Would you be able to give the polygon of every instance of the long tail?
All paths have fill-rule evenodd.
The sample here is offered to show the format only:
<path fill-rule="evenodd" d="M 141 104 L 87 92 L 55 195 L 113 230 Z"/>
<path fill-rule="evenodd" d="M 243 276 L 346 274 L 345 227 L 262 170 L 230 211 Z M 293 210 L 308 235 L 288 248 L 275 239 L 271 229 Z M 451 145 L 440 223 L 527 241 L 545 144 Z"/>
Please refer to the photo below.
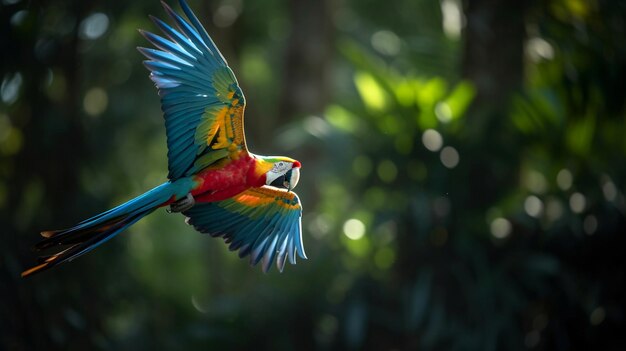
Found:
<path fill-rule="evenodd" d="M 40 234 L 46 238 L 34 246 L 35 251 L 42 252 L 39 258 L 40 264 L 21 273 L 22 277 L 46 270 L 66 261 L 70 261 L 90 251 L 118 234 L 145 216 L 151 213 L 159 207 L 167 204 L 186 195 L 191 189 L 189 182 L 178 181 L 173 183 L 169 182 L 163 184 L 121 205 L 83 221 L 71 228 L 61 230 L 45 231 Z"/>

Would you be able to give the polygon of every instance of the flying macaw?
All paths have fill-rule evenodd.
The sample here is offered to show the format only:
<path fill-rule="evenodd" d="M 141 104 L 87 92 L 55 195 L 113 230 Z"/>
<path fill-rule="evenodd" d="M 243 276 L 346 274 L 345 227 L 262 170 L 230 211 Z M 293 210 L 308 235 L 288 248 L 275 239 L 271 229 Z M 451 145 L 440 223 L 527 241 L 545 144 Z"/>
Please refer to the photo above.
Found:
<path fill-rule="evenodd" d="M 168 149 L 168 181 L 145 193 L 121 205 L 83 221 L 68 229 L 47 231 L 40 233 L 45 239 L 34 246 L 37 251 L 42 251 L 39 264 L 23 272 L 23 277 L 48 269 L 66 261 L 70 261 L 92 250 L 159 208 L 169 206 L 169 212 L 181 213 L 187 217 L 185 221 L 199 231 L 215 237 L 223 237 L 231 250 L 239 250 L 239 257 L 249 256 L 252 266 L 262 261 L 263 271 L 268 271 L 275 258 L 278 269 L 282 272 L 286 259 L 295 264 L 297 255 L 306 259 L 301 236 L 301 217 L 302 209 L 298 196 L 291 190 L 298 184 L 301 163 L 289 157 L 255 155 L 247 150 L 243 126 L 245 99 L 232 70 L 195 15 L 184 0 L 179 1 L 187 20 L 175 12 L 166 4 L 162 4 L 176 28 L 154 17 L 149 16 L 167 38 L 145 31 L 139 31 L 157 49 L 138 47 L 139 51 L 149 59 L 143 62 L 150 71 L 150 77 L 157 87 L 164 115 Z"/>

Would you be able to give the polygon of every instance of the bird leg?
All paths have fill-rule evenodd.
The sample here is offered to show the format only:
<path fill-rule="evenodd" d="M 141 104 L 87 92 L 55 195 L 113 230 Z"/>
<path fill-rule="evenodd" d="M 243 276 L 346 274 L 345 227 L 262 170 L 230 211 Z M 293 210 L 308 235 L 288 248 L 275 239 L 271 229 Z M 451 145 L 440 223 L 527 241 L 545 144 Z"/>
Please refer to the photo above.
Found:
<path fill-rule="evenodd" d="M 183 198 L 172 203 L 170 205 L 168 212 L 173 213 L 183 212 L 190 209 L 191 208 L 195 205 L 195 201 L 191 193 L 188 193 L 185 198 Z"/>

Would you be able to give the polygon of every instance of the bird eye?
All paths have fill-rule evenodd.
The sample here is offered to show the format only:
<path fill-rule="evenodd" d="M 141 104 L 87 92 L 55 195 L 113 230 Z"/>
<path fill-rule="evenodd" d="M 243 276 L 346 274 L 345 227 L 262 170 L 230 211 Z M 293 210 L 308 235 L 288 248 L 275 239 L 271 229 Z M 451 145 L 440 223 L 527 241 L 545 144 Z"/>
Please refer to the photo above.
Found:
<path fill-rule="evenodd" d="M 280 167 L 281 167 L 285 164 L 283 162 L 279 162 L 278 165 Z"/>

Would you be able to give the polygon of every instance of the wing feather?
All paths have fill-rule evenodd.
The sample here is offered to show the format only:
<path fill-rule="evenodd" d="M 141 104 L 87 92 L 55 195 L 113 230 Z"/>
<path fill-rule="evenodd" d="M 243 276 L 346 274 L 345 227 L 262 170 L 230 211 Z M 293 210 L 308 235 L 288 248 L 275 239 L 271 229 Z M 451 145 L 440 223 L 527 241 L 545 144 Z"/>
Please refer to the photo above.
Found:
<path fill-rule="evenodd" d="M 218 50 L 213 41 L 208 34 L 193 12 L 184 0 L 180 0 L 179 2 L 185 14 L 195 28 L 201 39 L 207 47 L 213 54 L 219 56 L 215 58 L 221 63 L 221 64 L 225 66 L 227 65 L 226 61 L 219 50 Z"/>
<path fill-rule="evenodd" d="M 164 8 L 174 25 L 171 25 L 160 19 L 150 16 L 156 27 L 162 32 L 164 36 L 140 30 L 140 32 L 155 48 L 137 48 L 148 60 L 143 62 L 151 73 L 150 77 L 157 87 L 164 114 L 168 146 L 168 160 L 169 178 L 174 179 L 191 175 L 223 158 L 232 157 L 234 153 L 247 152 L 243 127 L 243 115 L 245 107 L 245 98 L 232 71 L 210 37 L 184 0 L 180 0 L 180 4 L 187 19 L 174 12 L 167 4 L 163 3 Z"/>
<path fill-rule="evenodd" d="M 302 209 L 299 199 L 295 193 L 272 187 L 265 186 L 260 188 L 253 188 L 245 191 L 233 198 L 218 202 L 197 204 L 192 208 L 184 213 L 188 217 L 187 222 L 195 227 L 199 231 L 215 237 L 222 237 L 229 246 L 229 250 L 239 250 L 239 257 L 250 256 L 250 265 L 255 265 L 262 261 L 262 271 L 269 271 L 272 262 L 276 262 L 278 268 L 281 272 L 287 259 L 294 265 L 296 255 L 306 258 L 302 241 L 301 219 Z"/>

